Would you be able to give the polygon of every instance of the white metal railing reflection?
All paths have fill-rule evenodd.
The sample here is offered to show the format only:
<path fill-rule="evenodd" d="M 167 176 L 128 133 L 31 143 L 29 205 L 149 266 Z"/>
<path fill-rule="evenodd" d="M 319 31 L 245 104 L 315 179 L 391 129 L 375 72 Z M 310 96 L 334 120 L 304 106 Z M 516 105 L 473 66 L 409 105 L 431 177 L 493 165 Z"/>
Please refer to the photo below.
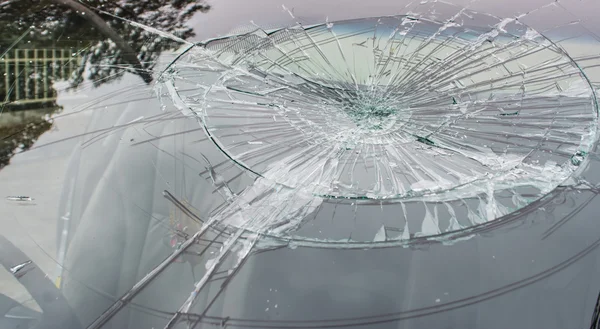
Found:
<path fill-rule="evenodd" d="M 17 104 L 40 103 L 52 101 L 56 99 L 56 92 L 52 87 L 52 81 L 67 80 L 82 63 L 82 58 L 78 52 L 72 52 L 72 49 L 48 48 L 46 49 L 15 49 L 7 52 L 0 61 L 3 65 L 0 69 L 4 71 L 4 96 L 0 102 Z"/>

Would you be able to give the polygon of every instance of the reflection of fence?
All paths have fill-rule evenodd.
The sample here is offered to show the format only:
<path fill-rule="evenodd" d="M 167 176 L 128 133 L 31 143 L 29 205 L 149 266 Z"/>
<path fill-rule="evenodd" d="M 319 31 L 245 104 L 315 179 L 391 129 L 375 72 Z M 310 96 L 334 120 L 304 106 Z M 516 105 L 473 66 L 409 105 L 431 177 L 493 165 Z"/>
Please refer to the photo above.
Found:
<path fill-rule="evenodd" d="M 71 53 L 71 49 L 15 49 L 6 53 L 0 62 L 4 62 L 3 68 L 4 82 L 4 88 L 0 88 L 4 94 L 0 102 L 5 102 L 18 104 L 37 103 L 52 101 L 56 99 L 56 92 L 52 86 L 52 81 L 64 80 L 68 79 L 71 75 L 81 64 L 82 60 L 78 53 Z"/>

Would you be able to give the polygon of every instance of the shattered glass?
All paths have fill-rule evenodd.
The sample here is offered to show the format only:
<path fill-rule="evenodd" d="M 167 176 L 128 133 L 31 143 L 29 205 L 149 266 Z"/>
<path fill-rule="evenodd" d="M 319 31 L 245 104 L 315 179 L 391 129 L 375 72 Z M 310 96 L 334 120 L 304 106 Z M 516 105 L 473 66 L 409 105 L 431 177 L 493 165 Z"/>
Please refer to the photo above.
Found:
<path fill-rule="evenodd" d="M 171 66 L 161 81 L 184 113 L 197 117 L 215 146 L 234 162 L 259 178 L 239 195 L 223 216 L 229 225 L 247 225 L 246 229 L 273 230 L 269 226 L 286 225 L 277 234 L 294 228 L 326 199 L 380 202 L 420 203 L 424 209 L 419 215 L 404 211 L 392 226 L 420 236 L 459 230 L 490 221 L 519 209 L 547 194 L 572 175 L 589 152 L 596 137 L 597 106 L 594 92 L 585 75 L 563 50 L 533 30 L 515 20 L 503 20 L 457 8 L 457 14 L 443 24 L 419 15 L 362 19 L 280 29 L 267 33 L 260 29 L 241 35 L 211 41 L 190 49 Z M 233 199 L 233 193 L 224 185 L 227 198 Z M 374 225 L 372 217 L 358 219 Z M 294 217 L 298 223 L 279 223 Z M 261 201 L 247 206 L 258 195 Z M 440 224 L 439 216 L 449 218 Z"/>
<path fill-rule="evenodd" d="M 0 51 L 4 76 L 0 109 L 0 188 L 4 193 L 0 259 L 6 271 L 0 273 L 0 309 L 9 321 L 22 318 L 26 327 L 63 328 L 412 328 L 598 327 L 600 261 L 596 201 L 598 190 L 598 87 L 600 83 L 600 27 L 594 18 L 600 6 L 592 0 L 533 0 L 500 4 L 493 1 L 377 1 L 352 8 L 340 0 L 318 5 L 300 1 L 268 1 L 261 6 L 240 2 L 149 1 L 141 6 L 132 1 L 51 1 L 30 7 L 11 0 L 0 2 L 0 19 L 18 12 L 22 19 L 6 30 Z"/>

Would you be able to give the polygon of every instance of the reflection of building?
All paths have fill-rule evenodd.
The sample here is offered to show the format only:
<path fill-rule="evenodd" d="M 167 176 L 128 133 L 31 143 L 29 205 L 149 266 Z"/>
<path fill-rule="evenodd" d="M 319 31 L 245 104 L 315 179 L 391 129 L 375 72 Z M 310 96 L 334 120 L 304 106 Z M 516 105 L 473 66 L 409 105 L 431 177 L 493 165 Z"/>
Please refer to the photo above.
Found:
<path fill-rule="evenodd" d="M 3 86 L 0 90 L 2 102 L 16 105 L 27 104 L 53 102 L 56 98 L 56 92 L 52 87 L 53 81 L 67 80 L 75 70 L 79 68 L 82 63 L 82 59 L 78 52 L 72 53 L 70 49 L 15 49 L 7 52 L 2 59 L 3 64 L 0 70 L 3 73 L 4 81 L 0 82 Z"/>

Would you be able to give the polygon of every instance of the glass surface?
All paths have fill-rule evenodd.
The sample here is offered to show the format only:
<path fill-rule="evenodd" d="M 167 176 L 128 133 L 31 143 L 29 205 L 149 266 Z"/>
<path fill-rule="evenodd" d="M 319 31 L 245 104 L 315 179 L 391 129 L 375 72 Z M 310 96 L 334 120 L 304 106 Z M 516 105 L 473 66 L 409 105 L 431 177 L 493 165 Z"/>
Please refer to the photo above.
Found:
<path fill-rule="evenodd" d="M 600 3 L 593 0 L 369 1 L 221 0 L 191 1 L 9 0 L 0 2 L 0 238 L 0 328 L 597 328 L 599 319 L 600 227 L 597 223 L 600 160 L 597 149 L 600 72 Z"/>

